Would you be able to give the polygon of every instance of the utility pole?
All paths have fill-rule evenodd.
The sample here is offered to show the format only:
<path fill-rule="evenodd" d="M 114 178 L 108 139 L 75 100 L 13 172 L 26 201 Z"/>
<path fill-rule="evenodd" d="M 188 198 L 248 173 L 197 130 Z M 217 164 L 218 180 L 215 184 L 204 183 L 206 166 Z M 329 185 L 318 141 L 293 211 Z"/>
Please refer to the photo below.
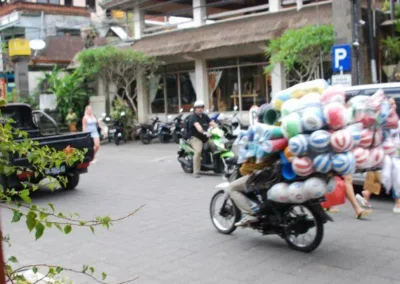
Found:
<path fill-rule="evenodd" d="M 376 64 L 374 46 L 375 42 L 374 39 L 373 30 L 374 24 L 372 18 L 372 0 L 367 0 L 368 23 L 369 37 L 370 60 L 371 75 L 372 83 L 377 83 L 377 79 Z"/>

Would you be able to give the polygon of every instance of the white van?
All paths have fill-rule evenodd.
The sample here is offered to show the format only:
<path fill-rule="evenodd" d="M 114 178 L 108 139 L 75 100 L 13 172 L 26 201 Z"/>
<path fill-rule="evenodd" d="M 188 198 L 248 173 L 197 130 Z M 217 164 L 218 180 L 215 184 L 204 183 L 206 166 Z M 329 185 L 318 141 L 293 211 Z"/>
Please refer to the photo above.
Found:
<path fill-rule="evenodd" d="M 394 98 L 397 106 L 397 112 L 400 118 L 400 83 L 384 83 L 380 84 L 359 85 L 350 87 L 346 87 L 345 91 L 347 99 L 359 95 L 373 95 L 377 90 L 381 89 L 386 93 L 384 94 Z M 366 173 L 362 174 L 357 174 L 353 175 L 353 183 L 356 185 L 363 185 L 365 179 Z"/>

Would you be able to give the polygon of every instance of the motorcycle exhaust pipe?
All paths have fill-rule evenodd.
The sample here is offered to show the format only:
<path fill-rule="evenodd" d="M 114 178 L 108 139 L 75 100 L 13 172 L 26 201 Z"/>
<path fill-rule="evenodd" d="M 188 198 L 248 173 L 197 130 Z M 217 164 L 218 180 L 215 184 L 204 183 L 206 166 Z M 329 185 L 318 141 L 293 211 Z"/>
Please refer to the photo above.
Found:
<path fill-rule="evenodd" d="M 192 165 L 189 161 L 182 157 L 178 158 L 178 161 L 182 164 L 186 165 L 188 167 L 192 167 Z"/>

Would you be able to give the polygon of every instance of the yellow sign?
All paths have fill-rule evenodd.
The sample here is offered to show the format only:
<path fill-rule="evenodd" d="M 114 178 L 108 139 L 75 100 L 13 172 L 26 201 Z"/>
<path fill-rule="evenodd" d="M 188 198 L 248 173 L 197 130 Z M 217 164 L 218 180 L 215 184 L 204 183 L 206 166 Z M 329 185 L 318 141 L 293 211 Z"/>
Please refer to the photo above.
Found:
<path fill-rule="evenodd" d="M 9 55 L 10 57 L 17 56 L 30 56 L 31 54 L 31 49 L 29 44 L 29 40 L 23 39 L 12 39 L 8 41 L 9 49 Z"/>
<path fill-rule="evenodd" d="M 124 12 L 120 10 L 112 10 L 112 17 L 116 19 L 125 19 L 126 15 L 125 17 L 125 12 Z"/>

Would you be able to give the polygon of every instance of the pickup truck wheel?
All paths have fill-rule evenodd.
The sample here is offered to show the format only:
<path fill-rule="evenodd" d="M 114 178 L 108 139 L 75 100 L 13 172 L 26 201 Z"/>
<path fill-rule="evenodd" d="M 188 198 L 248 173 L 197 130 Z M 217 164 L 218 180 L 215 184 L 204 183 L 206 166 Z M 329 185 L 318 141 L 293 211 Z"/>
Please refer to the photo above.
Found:
<path fill-rule="evenodd" d="M 80 178 L 80 174 L 77 172 L 73 172 L 75 173 L 71 173 L 67 174 L 67 182 L 64 187 L 64 189 L 71 190 L 75 189 L 79 183 Z"/>

